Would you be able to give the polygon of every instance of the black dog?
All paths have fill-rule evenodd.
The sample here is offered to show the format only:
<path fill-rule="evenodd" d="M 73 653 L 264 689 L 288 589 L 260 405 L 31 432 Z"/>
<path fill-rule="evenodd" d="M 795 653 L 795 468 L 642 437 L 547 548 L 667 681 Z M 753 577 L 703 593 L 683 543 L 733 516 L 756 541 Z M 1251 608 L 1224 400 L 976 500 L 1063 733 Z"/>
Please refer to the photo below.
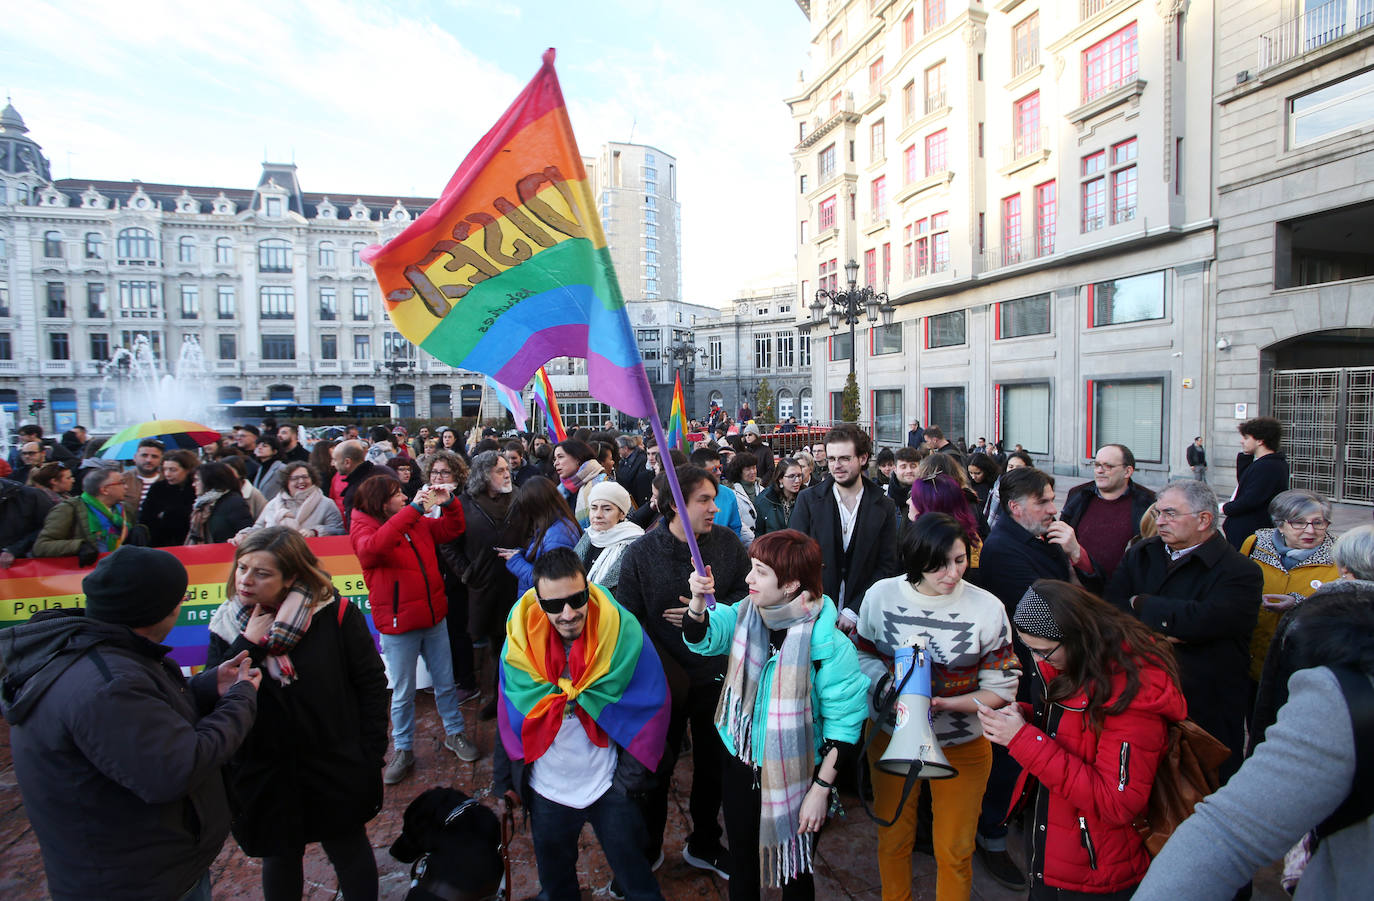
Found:
<path fill-rule="evenodd" d="M 504 873 L 504 865 L 501 853 L 501 829 L 497 815 L 459 789 L 435 788 L 423 792 L 410 803 L 404 814 L 402 832 L 390 848 L 390 854 L 399 861 L 412 864 L 412 887 L 405 897 L 410 901 L 477 901 L 497 896 Z"/>

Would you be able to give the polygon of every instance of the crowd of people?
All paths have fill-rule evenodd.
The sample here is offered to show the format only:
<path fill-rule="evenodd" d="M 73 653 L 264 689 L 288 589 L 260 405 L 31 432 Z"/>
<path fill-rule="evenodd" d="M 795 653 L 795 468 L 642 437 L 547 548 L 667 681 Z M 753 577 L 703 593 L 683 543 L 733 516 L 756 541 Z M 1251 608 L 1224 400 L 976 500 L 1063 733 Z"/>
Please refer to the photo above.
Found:
<path fill-rule="evenodd" d="M 731 899 L 815 897 L 815 854 L 841 789 L 869 794 L 879 824 L 875 855 L 885 901 L 912 898 L 912 852 L 933 855 L 940 901 L 970 898 L 974 867 L 1032 899 L 1231 897 L 1285 850 L 1299 898 L 1353 898 L 1365 889 L 1371 812 L 1356 763 L 1374 667 L 1374 525 L 1332 535 L 1330 500 L 1289 486 L 1277 420 L 1245 421 L 1237 491 L 1223 504 L 1205 479 L 1205 462 L 1155 492 L 1138 482 L 1131 448 L 1109 443 L 1095 452 L 1092 479 L 1061 496 L 1029 454 L 982 441 L 968 449 L 915 422 L 904 446 L 877 450 L 861 428 L 840 424 L 797 453 L 778 455 L 741 410 L 742 429 L 718 410 L 690 454 L 636 434 L 581 429 L 563 441 L 487 431 L 354 429 L 308 446 L 292 424 L 245 425 L 199 455 L 143 441 L 126 471 L 34 439 L 18 448 L 27 483 L 5 480 L 1 566 L 23 556 L 75 557 L 85 576 L 86 610 L 48 610 L 0 633 L 15 768 L 55 897 L 209 898 L 208 864 L 228 833 L 261 865 L 264 898 L 300 898 L 304 846 L 322 843 L 348 901 L 377 897 L 377 873 L 365 832 L 388 786 L 418 780 L 433 762 L 415 742 L 415 690 L 423 661 L 450 752 L 465 762 L 491 755 L 498 803 L 527 810 L 543 899 L 578 898 L 576 834 L 590 822 L 614 874 L 613 897 L 662 899 L 655 872 L 668 852 L 727 881 Z M 1231 751 L 1217 776 L 1222 786 L 1153 858 L 1133 823 L 1143 815 L 1173 727 L 1190 718 Z M 221 542 L 235 547 L 223 602 L 211 619 L 205 671 L 187 682 L 164 655 L 187 586 L 184 567 L 161 547 Z M 894 660 L 914 645 L 930 659 L 930 731 L 949 767 L 911 784 L 879 764 L 896 730 Z M 362 567 L 380 654 L 358 609 L 341 600 L 304 538 L 346 534 Z M 665 849 L 671 777 L 690 747 L 686 845 Z M 1007 850 L 1011 823 L 1023 824 L 1024 854 Z M 472 722 L 495 721 L 495 742 L 485 748 Z M 120 841 L 90 841 L 97 830 L 116 830 Z"/>

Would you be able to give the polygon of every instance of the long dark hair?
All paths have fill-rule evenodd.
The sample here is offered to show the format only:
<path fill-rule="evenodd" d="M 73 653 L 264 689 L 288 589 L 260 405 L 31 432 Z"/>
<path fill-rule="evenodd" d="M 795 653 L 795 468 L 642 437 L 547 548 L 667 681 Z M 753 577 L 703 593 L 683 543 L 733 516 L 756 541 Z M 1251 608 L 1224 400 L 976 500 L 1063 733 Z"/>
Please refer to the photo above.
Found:
<path fill-rule="evenodd" d="M 531 548 L 530 556 L 537 557 L 542 549 L 542 543 L 549 530 L 560 521 L 567 523 L 577 534 L 581 532 L 579 524 L 567 502 L 552 481 L 542 476 L 535 476 L 528 479 L 517 491 L 515 499 L 515 519 L 521 534 L 525 536 L 525 548 Z"/>
<path fill-rule="evenodd" d="M 1031 586 L 1048 604 L 1052 618 L 1062 634 L 1066 665 L 1047 687 L 1047 701 L 1062 701 L 1082 691 L 1088 699 L 1086 715 L 1095 733 L 1100 734 L 1106 716 L 1120 714 L 1128 708 L 1141 688 L 1141 666 L 1150 665 L 1161 667 L 1175 686 L 1179 686 L 1179 671 L 1171 646 L 1140 621 L 1081 588 L 1062 581 L 1039 579 Z M 1126 684 L 1120 695 L 1111 703 L 1113 675 L 1118 671 L 1125 674 Z"/>

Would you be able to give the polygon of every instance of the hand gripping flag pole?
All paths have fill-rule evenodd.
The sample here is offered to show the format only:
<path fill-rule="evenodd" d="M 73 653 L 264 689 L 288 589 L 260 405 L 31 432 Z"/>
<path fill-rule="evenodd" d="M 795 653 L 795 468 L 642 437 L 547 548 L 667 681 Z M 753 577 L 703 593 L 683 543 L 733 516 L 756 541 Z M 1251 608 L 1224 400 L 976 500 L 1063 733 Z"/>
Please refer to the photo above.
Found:
<path fill-rule="evenodd" d="M 561 356 L 586 358 L 589 394 L 628 415 L 649 419 L 668 464 L 668 444 L 619 287 L 595 201 L 554 68 L 555 50 L 545 52 L 540 70 L 493 127 L 466 156 L 434 204 L 385 245 L 366 248 L 361 256 L 373 267 L 390 317 L 399 332 L 420 348 L 453 367 L 481 373 L 506 386 L 526 386 L 546 362 Z M 686 504 L 673 466 L 666 466 L 666 475 L 678 514 L 685 514 Z M 706 571 L 691 525 L 683 530 L 698 573 Z"/>

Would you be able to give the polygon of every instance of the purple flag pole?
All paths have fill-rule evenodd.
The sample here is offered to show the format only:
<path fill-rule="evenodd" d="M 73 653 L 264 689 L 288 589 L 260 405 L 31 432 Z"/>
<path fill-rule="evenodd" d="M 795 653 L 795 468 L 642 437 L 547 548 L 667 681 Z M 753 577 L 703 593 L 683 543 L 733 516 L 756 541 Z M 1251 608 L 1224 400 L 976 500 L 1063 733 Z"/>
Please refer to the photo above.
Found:
<path fill-rule="evenodd" d="M 657 445 L 660 449 L 660 461 L 664 468 L 673 498 L 677 515 L 681 518 L 684 524 L 684 533 L 696 572 L 702 576 L 706 576 L 706 570 L 693 529 L 685 514 L 686 504 L 670 453 L 670 447 L 655 403 L 651 408 L 650 422 Z M 706 599 L 708 608 L 713 608 L 716 604 L 714 594 L 707 594 Z"/>

